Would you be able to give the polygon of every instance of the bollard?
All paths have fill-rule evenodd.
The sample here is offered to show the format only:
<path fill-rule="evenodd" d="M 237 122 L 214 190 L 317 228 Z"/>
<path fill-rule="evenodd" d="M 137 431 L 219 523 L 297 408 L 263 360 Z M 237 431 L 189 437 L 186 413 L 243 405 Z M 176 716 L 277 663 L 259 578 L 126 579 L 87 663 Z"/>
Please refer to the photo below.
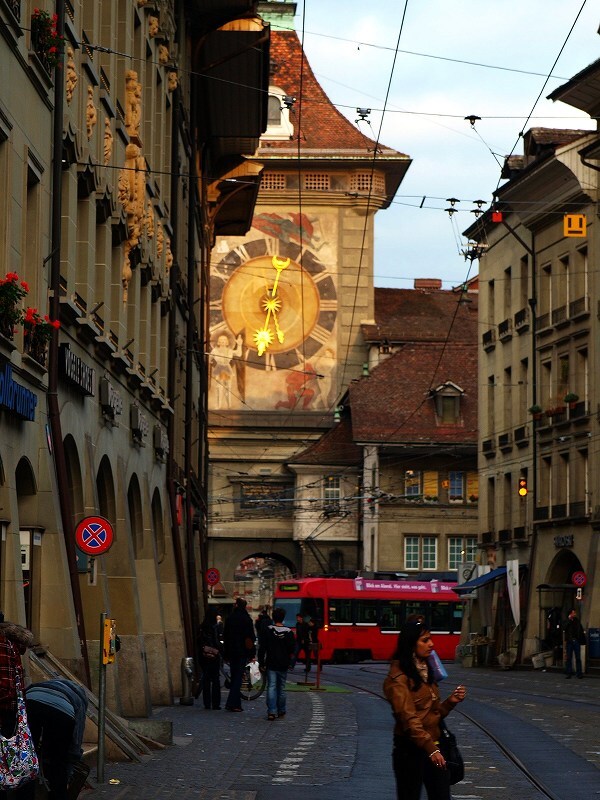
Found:
<path fill-rule="evenodd" d="M 181 672 L 182 694 L 179 700 L 181 705 L 193 705 L 194 701 L 193 694 L 192 696 L 194 669 L 194 661 L 192 657 L 183 657 L 181 663 Z"/>

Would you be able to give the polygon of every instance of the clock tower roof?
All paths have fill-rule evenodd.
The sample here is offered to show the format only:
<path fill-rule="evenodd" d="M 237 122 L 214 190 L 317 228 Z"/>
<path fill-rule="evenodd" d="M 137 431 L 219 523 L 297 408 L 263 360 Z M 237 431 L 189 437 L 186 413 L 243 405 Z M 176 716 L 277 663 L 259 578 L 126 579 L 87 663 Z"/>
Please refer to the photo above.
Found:
<path fill-rule="evenodd" d="M 291 137 L 278 140 L 262 138 L 256 157 L 264 163 L 274 160 L 294 160 L 297 169 L 298 159 L 309 162 L 312 167 L 315 161 L 336 163 L 347 168 L 349 161 L 357 168 L 373 165 L 376 142 L 366 136 L 335 107 L 315 77 L 295 31 L 273 29 L 271 35 L 271 69 L 270 84 L 296 100 L 288 116 L 294 132 Z M 398 173 L 396 189 L 412 161 L 408 155 L 377 143 L 376 169 Z"/>

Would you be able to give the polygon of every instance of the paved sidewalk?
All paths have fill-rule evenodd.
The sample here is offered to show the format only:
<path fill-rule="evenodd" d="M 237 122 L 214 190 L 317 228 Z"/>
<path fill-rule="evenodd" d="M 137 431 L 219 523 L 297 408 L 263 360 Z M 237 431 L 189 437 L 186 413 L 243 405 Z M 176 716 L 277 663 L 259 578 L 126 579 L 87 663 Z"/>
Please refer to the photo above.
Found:
<path fill-rule="evenodd" d="M 391 748 L 391 720 L 388 706 L 366 692 L 347 692 L 328 687 L 323 691 L 299 687 L 291 677 L 288 688 L 286 717 L 272 722 L 266 719 L 265 697 L 244 704 L 243 713 L 204 710 L 203 705 L 162 707 L 153 710 L 155 718 L 173 720 L 174 746 L 154 753 L 141 764 L 109 763 L 105 764 L 105 784 L 95 784 L 96 769 L 91 770 L 90 778 L 95 790 L 82 796 L 120 800 L 167 798 L 211 800 L 292 800 L 306 797 L 306 786 L 312 787 L 310 796 L 315 799 L 336 797 L 339 792 L 327 789 L 328 784 L 341 781 L 347 783 L 356 764 L 358 744 L 362 738 L 361 758 L 373 759 L 373 766 L 380 761 L 382 751 L 388 754 Z M 393 777 L 387 773 L 387 779 L 382 779 L 380 791 L 370 791 L 370 800 L 387 800 L 393 794 Z M 361 721 L 361 733 L 358 724 L 358 713 Z"/>
<path fill-rule="evenodd" d="M 173 721 L 174 746 L 155 752 L 141 764 L 106 763 L 104 785 L 95 784 L 95 768 L 89 777 L 95 790 L 82 793 L 82 798 L 121 800 L 156 800 L 166 798 L 192 800 L 324 800 L 366 796 L 371 800 L 388 800 L 395 795 L 390 759 L 393 725 L 388 705 L 370 692 L 360 690 L 334 691 L 343 687 L 344 669 L 326 667 L 323 673 L 324 692 L 296 686 L 296 676 L 290 676 L 286 719 L 267 722 L 265 697 L 244 704 L 245 712 L 205 711 L 201 704 L 155 708 L 154 718 Z M 596 677 L 568 681 L 559 673 L 535 671 L 503 671 L 491 668 L 464 669 L 454 664 L 448 665 L 449 683 L 467 683 L 474 704 L 478 701 L 522 719 L 525 728 L 539 728 L 524 741 L 545 743 L 549 755 L 554 752 L 558 764 L 563 757 L 561 746 L 598 768 L 600 757 L 595 708 L 600 708 L 600 680 Z M 474 753 L 470 771 L 479 776 L 497 757 L 495 745 L 485 743 L 459 715 L 452 721 L 466 754 Z M 505 792 L 497 789 L 494 800 L 526 800 L 533 795 L 516 770 L 503 766 Z M 364 685 L 379 693 L 387 665 L 371 663 L 362 666 Z M 530 694 L 520 702 L 509 696 L 510 689 Z M 563 697 L 576 702 L 566 714 Z M 351 684 L 358 680 L 348 676 Z"/>

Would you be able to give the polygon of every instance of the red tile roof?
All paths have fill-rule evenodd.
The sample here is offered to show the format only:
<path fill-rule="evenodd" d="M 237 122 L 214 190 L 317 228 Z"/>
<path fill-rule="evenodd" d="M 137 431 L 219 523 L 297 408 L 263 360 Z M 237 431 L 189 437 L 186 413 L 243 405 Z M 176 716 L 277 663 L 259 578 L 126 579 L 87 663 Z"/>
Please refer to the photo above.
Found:
<path fill-rule="evenodd" d="M 459 303 L 461 292 L 457 290 L 375 288 L 375 324 L 362 324 L 362 331 L 366 342 L 380 342 L 387 339 L 388 343 L 414 341 L 445 341 L 448 336 L 450 341 L 478 341 L 478 321 L 477 317 L 478 297 L 477 292 L 469 292 L 461 298 L 464 302 Z"/>
<path fill-rule="evenodd" d="M 365 160 L 373 160 L 374 141 L 366 136 L 335 108 L 318 82 L 304 54 L 296 31 L 271 31 L 271 63 L 272 67 L 271 84 L 281 89 L 287 94 L 297 98 L 289 119 L 296 129 L 299 123 L 301 128 L 300 145 L 301 151 L 329 151 L 339 157 L 355 155 L 363 156 Z M 258 156 L 271 150 L 297 152 L 298 141 L 263 141 L 260 146 Z M 379 143 L 384 156 L 409 157 Z"/>
<path fill-rule="evenodd" d="M 298 456 L 291 459 L 289 464 L 313 464 L 321 466 L 349 466 L 360 465 L 362 458 L 362 449 L 352 442 L 352 427 L 350 414 L 346 413 L 342 420 L 325 433 L 314 443 Z"/>
<path fill-rule="evenodd" d="M 373 369 L 370 376 L 351 383 L 349 391 L 349 402 L 352 412 L 353 438 L 355 442 L 432 444 L 441 443 L 477 444 L 477 340 L 445 343 L 413 342 L 405 345 L 400 350 Z M 430 395 L 431 390 L 449 381 L 457 385 L 464 391 L 460 401 L 461 419 L 457 425 L 440 425 L 436 418 L 434 403 Z"/>

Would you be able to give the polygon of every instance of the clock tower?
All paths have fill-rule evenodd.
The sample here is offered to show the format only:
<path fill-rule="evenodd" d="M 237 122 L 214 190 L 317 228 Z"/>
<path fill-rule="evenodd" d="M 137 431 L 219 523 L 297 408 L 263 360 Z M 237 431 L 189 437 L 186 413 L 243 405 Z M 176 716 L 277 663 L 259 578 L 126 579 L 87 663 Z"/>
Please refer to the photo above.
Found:
<path fill-rule="evenodd" d="M 295 508 L 294 477 L 285 465 L 332 425 L 336 403 L 351 380 L 359 376 L 367 354 L 359 325 L 373 318 L 373 226 L 375 213 L 389 206 L 410 164 L 410 157 L 369 139 L 337 110 L 315 78 L 293 26 L 295 2 L 259 2 L 260 15 L 271 24 L 271 62 L 267 128 L 251 161 L 262 174 L 254 216 L 246 235 L 218 235 L 211 259 L 209 335 L 209 442 L 212 500 L 209 509 L 209 547 L 223 575 L 231 571 L 246 554 L 277 552 L 297 568 L 300 552 L 292 534 Z"/>

